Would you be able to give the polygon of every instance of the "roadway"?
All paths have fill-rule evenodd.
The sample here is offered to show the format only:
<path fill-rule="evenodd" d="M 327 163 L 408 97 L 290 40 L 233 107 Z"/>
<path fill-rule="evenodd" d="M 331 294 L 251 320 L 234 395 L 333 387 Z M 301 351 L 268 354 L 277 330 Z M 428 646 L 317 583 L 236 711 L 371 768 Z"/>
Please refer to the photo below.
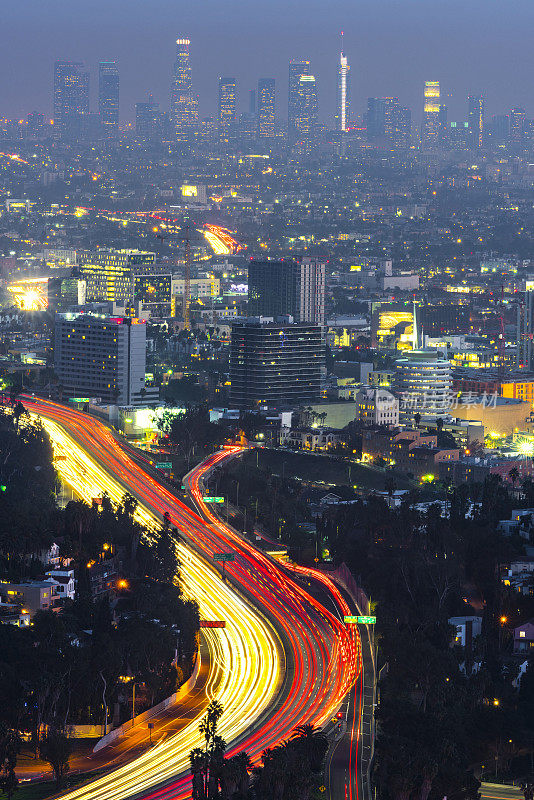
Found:
<path fill-rule="evenodd" d="M 320 583 L 337 610 L 334 614 L 287 574 L 287 570 L 260 552 L 215 517 L 203 501 L 199 482 L 213 467 L 241 451 L 237 447 L 215 453 L 188 476 L 187 483 L 197 514 L 128 457 L 110 430 L 100 422 L 74 410 L 35 398 L 23 399 L 29 410 L 40 415 L 62 459 L 56 463 L 67 483 L 88 500 L 106 490 L 115 501 L 126 489 L 139 499 L 139 518 L 150 526 L 167 511 L 184 540 L 178 545 L 185 591 L 198 600 L 203 618 L 225 618 L 227 625 L 222 631 L 203 630 L 207 634 L 219 680 L 213 694 L 225 707 L 219 730 L 229 744 L 229 756 L 244 748 L 257 763 L 262 751 L 286 738 L 297 725 L 307 722 L 320 726 L 328 721 L 356 680 L 362 663 L 359 634 L 343 624 L 342 617 L 351 610 L 336 585 L 322 573 L 293 565 L 293 574 L 309 576 Z M 71 800 L 118 800 L 125 797 L 184 798 L 189 795 L 188 753 L 200 741 L 196 723 L 149 751 L 133 763 L 67 795 Z M 215 552 L 234 551 L 236 560 L 226 565 L 227 580 L 223 582 L 212 559 Z M 289 679 L 283 682 L 286 663 Z"/>
<path fill-rule="evenodd" d="M 209 701 L 207 690 L 211 675 L 209 650 L 203 638 L 200 647 L 202 655 L 199 674 L 193 687 L 188 694 L 176 703 L 150 717 L 151 729 L 147 725 L 148 720 L 133 723 L 119 739 L 94 753 L 93 748 L 97 740 L 74 741 L 74 749 L 69 761 L 69 776 L 98 771 L 109 771 L 132 761 L 154 746 L 162 744 L 165 739 L 180 733 L 192 722 L 198 722 L 199 717 L 205 714 Z M 17 760 L 16 775 L 21 781 L 53 780 L 54 776 L 49 764 L 23 751 Z"/>

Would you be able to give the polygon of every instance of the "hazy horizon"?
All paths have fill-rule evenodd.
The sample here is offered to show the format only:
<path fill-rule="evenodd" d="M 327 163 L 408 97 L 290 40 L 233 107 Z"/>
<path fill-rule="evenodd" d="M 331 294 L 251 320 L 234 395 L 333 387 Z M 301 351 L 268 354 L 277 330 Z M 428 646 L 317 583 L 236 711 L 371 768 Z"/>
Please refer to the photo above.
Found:
<path fill-rule="evenodd" d="M 165 0 L 94 0 L 89 4 L 76 0 L 66 3 L 62 0 L 21 0 L 2 9 L 5 37 L 0 55 L 2 79 L 0 115 L 20 119 L 33 110 L 51 114 L 53 63 L 56 59 L 83 60 L 91 73 L 92 110 L 96 107 L 99 60 L 118 60 L 121 79 L 121 121 L 133 120 L 135 104 L 152 92 L 164 111 L 168 106 L 170 79 L 177 37 L 190 37 L 194 87 L 200 98 L 201 117 L 216 111 L 218 74 L 235 75 L 238 81 L 239 111 L 248 108 L 248 93 L 260 77 L 274 77 L 277 82 L 277 116 L 285 119 L 287 106 L 287 66 L 289 58 L 308 58 L 318 81 L 321 122 L 331 123 L 334 115 L 340 30 L 345 33 L 345 49 L 352 71 L 353 116 L 364 113 L 367 96 L 396 96 L 412 109 L 415 121 L 420 119 L 424 79 L 440 80 L 443 102 L 449 106 L 449 119 L 465 119 L 467 94 L 486 93 L 488 115 L 508 112 L 514 106 L 524 106 L 529 116 L 534 116 L 534 88 L 531 78 L 534 62 L 529 36 L 534 20 L 533 0 L 473 0 L 468 4 L 459 0 L 363 0 L 353 5 L 332 0 L 327 4 L 313 0 L 268 0 L 261 5 L 235 1 L 198 0 L 194 4 Z"/>

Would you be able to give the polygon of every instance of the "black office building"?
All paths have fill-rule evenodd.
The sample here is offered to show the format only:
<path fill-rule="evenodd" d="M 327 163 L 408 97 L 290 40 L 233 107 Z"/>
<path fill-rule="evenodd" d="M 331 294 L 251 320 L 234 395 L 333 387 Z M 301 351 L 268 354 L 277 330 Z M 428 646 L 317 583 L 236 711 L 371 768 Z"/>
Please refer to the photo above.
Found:
<path fill-rule="evenodd" d="M 316 401 L 320 398 L 321 379 L 325 361 L 325 347 L 322 326 L 318 325 L 266 321 L 252 318 L 247 320 L 232 323 L 230 358 L 231 403 L 239 408 L 256 407 L 260 405 L 286 405 L 293 406 Z"/>
<path fill-rule="evenodd" d="M 283 261 L 250 261 L 248 271 L 248 308 L 249 316 L 262 316 L 275 318 L 290 315 L 297 321 L 323 325 L 325 321 L 325 262 L 312 258 L 304 258 L 300 263 L 291 260 Z"/>
<path fill-rule="evenodd" d="M 98 99 L 100 118 L 105 132 L 112 133 L 118 132 L 119 120 L 119 73 L 117 63 L 113 61 L 108 62 L 100 62 L 99 67 L 99 95 Z"/>

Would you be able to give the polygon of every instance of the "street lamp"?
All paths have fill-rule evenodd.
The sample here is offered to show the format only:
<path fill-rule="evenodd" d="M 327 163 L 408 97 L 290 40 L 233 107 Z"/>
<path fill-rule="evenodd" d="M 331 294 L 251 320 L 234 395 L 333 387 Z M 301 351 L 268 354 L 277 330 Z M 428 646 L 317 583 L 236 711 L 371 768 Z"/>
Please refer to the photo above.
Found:
<path fill-rule="evenodd" d="M 132 683 L 132 728 L 135 723 L 135 695 L 136 683 L 135 676 L 126 676 L 120 675 L 119 680 L 123 683 Z"/>

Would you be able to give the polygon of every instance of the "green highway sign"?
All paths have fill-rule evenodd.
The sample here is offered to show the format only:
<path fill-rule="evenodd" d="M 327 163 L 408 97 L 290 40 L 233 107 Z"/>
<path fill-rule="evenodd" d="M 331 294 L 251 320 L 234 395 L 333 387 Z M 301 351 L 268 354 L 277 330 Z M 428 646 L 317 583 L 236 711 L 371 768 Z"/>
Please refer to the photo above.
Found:
<path fill-rule="evenodd" d="M 160 469 L 172 469 L 172 462 L 158 462 L 157 464 L 156 462 L 156 467 Z"/>
<path fill-rule="evenodd" d="M 235 553 L 231 552 L 224 552 L 222 553 L 214 553 L 213 557 L 214 561 L 225 562 L 234 561 L 235 557 Z"/>
<path fill-rule="evenodd" d="M 203 499 L 205 503 L 214 503 L 223 504 L 224 502 L 224 497 L 218 496 L 204 496 Z"/>
<path fill-rule="evenodd" d="M 345 616 L 343 621 L 347 624 L 376 624 L 376 616 Z"/>

